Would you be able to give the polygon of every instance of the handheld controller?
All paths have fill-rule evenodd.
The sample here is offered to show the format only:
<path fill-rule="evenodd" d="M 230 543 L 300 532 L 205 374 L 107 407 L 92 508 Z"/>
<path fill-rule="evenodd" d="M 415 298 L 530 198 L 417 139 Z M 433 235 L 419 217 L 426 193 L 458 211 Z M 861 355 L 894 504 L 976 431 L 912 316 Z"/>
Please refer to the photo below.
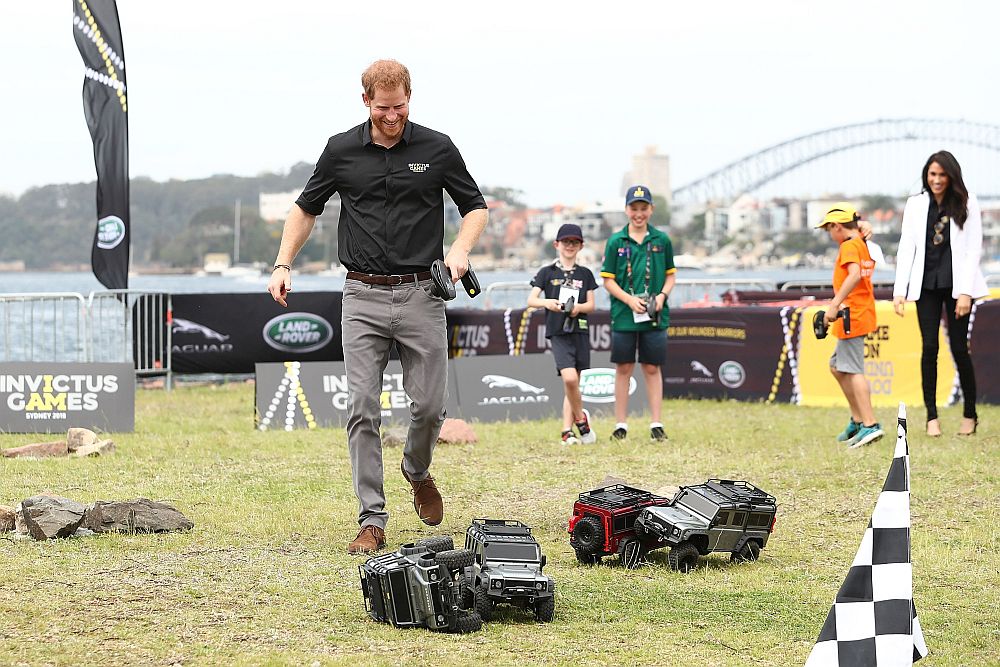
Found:
<path fill-rule="evenodd" d="M 825 310 L 818 310 L 813 317 L 813 329 L 815 337 L 820 340 L 824 339 L 827 336 L 828 330 L 825 320 Z M 845 308 L 838 311 L 837 317 L 842 319 L 845 334 L 851 334 L 851 327 L 850 308 Z"/>
<path fill-rule="evenodd" d="M 456 295 L 455 285 L 452 280 L 450 270 L 442 260 L 435 260 L 431 266 L 432 294 L 448 301 L 455 299 Z M 473 298 L 479 295 L 481 288 L 477 277 L 470 264 L 468 269 L 461 281 L 468 295 Z"/>

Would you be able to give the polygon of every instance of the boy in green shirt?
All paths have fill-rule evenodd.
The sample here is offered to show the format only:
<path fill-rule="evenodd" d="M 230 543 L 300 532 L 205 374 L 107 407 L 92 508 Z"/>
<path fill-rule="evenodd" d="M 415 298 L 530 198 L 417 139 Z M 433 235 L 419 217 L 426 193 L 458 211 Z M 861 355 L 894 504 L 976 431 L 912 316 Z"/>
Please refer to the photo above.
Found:
<path fill-rule="evenodd" d="M 651 417 L 650 432 L 652 440 L 661 441 L 667 439 L 661 419 L 663 385 L 661 368 L 666 358 L 667 329 L 669 322 L 668 297 L 675 284 L 676 276 L 671 242 L 666 233 L 648 224 L 654 208 L 650 190 L 640 184 L 629 188 L 626 195 L 626 212 L 629 224 L 611 236 L 606 245 L 601 275 L 611 298 L 612 342 L 611 361 L 616 364 L 615 396 L 616 427 L 611 437 L 617 441 L 627 438 L 627 414 L 628 390 L 637 356 L 643 372 Z"/>

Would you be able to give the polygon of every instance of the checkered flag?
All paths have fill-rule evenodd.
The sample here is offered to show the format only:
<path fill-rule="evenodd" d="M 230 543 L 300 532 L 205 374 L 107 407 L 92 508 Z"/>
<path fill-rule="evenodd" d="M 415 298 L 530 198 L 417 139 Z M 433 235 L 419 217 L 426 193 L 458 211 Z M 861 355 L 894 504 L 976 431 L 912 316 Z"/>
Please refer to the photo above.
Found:
<path fill-rule="evenodd" d="M 805 667 L 881 667 L 909 665 L 928 654 L 912 598 L 912 567 L 910 555 L 909 469 L 905 406 L 899 406 L 896 448 L 889 472 L 854 561 L 837 595 Z"/>

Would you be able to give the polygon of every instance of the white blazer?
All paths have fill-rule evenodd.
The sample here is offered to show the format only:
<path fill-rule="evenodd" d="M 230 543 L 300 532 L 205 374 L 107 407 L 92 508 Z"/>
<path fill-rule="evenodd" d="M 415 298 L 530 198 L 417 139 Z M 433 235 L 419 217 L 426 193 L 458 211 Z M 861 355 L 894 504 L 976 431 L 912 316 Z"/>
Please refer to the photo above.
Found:
<path fill-rule="evenodd" d="M 929 196 L 927 192 L 909 197 L 904 208 L 901 235 L 897 252 L 895 281 L 893 292 L 894 297 L 903 296 L 909 301 L 917 301 L 920 297 L 924 272 Z M 953 218 L 950 224 L 950 238 L 953 287 L 951 295 L 956 299 L 964 293 L 974 299 L 986 296 L 989 292 L 980 264 L 982 249 L 982 225 L 980 209 L 976 197 L 970 193 L 967 207 L 968 215 L 963 228 L 959 229 Z"/>

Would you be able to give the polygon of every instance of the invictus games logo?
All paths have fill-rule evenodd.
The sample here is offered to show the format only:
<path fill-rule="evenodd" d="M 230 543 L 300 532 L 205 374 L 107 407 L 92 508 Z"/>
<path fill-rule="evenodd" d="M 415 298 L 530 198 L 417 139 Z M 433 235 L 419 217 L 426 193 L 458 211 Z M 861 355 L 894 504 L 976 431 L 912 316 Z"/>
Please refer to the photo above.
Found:
<path fill-rule="evenodd" d="M 615 370 L 607 368 L 592 368 L 583 370 L 580 375 L 580 389 L 583 401 L 593 403 L 612 403 L 615 399 L 614 393 L 615 389 Z M 630 377 L 629 388 L 629 395 L 633 394 L 638 386 L 634 377 Z"/>
<path fill-rule="evenodd" d="M 298 312 L 280 315 L 267 322 L 263 329 L 263 338 L 269 346 L 280 351 L 303 353 L 317 350 L 329 343 L 333 336 L 333 329 L 329 322 L 320 316 L 309 313 Z"/>
<path fill-rule="evenodd" d="M 746 372 L 743 366 L 739 362 L 731 360 L 727 360 L 720 365 L 718 372 L 718 378 L 723 385 L 729 388 L 737 388 L 743 385 L 746 379 Z"/>
<path fill-rule="evenodd" d="M 97 231 L 97 244 L 100 249 L 111 250 L 120 244 L 125 239 L 125 225 L 121 218 L 114 216 L 108 216 L 98 220 Z"/>
<path fill-rule="evenodd" d="M 411 171 L 415 173 L 421 173 L 425 172 L 429 169 L 430 165 L 427 163 L 409 163 L 408 166 Z"/>

